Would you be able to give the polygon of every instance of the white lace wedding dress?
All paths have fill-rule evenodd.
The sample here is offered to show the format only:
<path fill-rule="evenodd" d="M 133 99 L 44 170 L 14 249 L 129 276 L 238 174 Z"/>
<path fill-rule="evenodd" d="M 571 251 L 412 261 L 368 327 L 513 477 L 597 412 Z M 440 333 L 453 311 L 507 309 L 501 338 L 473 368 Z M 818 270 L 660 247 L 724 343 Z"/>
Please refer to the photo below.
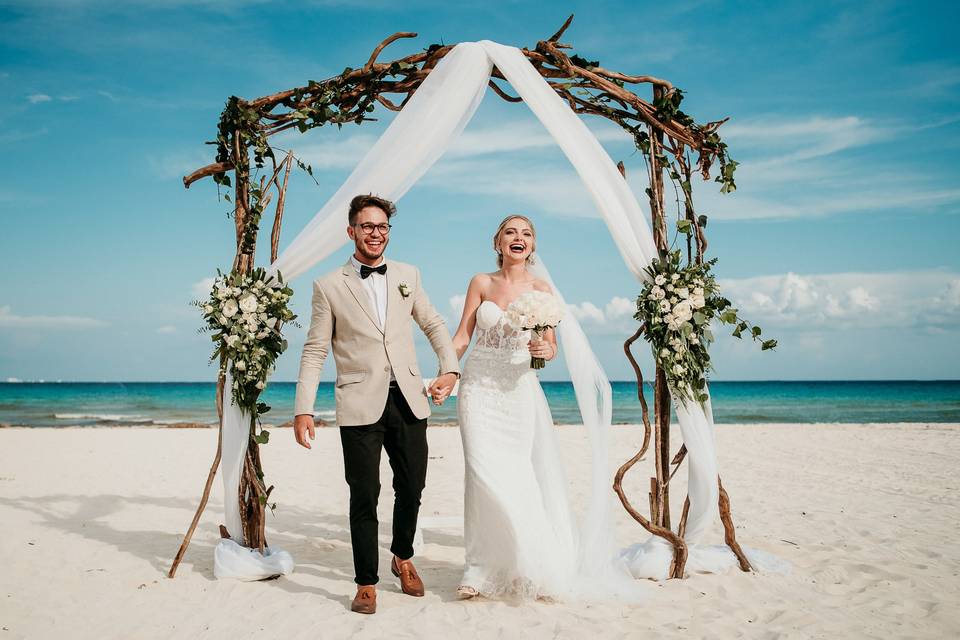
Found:
<path fill-rule="evenodd" d="M 483 301 L 476 311 L 475 344 L 464 366 L 458 394 L 458 414 L 465 458 L 465 491 L 464 524 L 466 564 L 462 583 L 489 597 L 560 598 L 569 593 L 574 582 L 577 562 L 576 534 L 568 501 L 563 467 L 548 405 L 526 348 L 531 332 L 512 326 L 503 310 L 491 301 Z"/>

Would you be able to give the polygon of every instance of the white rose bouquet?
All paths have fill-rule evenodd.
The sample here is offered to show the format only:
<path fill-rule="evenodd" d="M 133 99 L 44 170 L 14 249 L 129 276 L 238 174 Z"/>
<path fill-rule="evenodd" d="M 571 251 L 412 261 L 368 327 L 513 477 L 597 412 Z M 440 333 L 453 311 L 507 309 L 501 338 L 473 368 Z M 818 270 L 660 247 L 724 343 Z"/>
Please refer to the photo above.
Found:
<path fill-rule="evenodd" d="M 532 331 L 538 340 L 542 338 L 543 333 L 548 328 L 555 328 L 564 317 L 565 310 L 555 295 L 538 291 L 531 291 L 521 295 L 508 306 L 505 314 L 509 322 L 515 326 Z M 531 357 L 531 369 L 542 369 L 545 365 L 545 359 L 537 357 Z"/>
<path fill-rule="evenodd" d="M 726 324 L 735 325 L 732 334 L 739 339 L 749 326 L 747 322 L 741 319 L 729 300 L 720 295 L 719 288 L 711 270 L 717 259 L 682 267 L 680 251 L 673 251 L 663 259 L 655 259 L 645 271 L 648 277 L 641 294 L 637 300 L 637 312 L 634 317 L 645 325 L 644 336 L 651 345 L 655 359 L 664 370 L 672 392 L 684 398 L 694 399 L 702 403 L 706 401 L 706 375 L 711 366 L 708 348 L 714 337 L 710 329 L 710 322 L 715 318 Z M 760 342 L 763 350 L 773 349 L 777 344 L 776 340 L 761 340 L 761 327 L 754 326 L 749 330 L 753 339 Z"/>
<path fill-rule="evenodd" d="M 221 356 L 223 362 L 230 361 L 233 380 L 231 392 L 235 403 L 250 413 L 254 419 L 271 408 L 265 404 L 257 401 L 277 358 L 288 346 L 281 333 L 282 324 L 292 322 L 296 319 L 288 304 L 293 292 L 283 281 L 280 274 L 268 281 L 264 269 L 257 269 L 248 275 L 218 273 L 208 300 L 194 302 L 201 310 L 207 325 L 204 330 L 212 332 L 211 338 L 217 345 L 211 357 L 211 362 Z M 257 438 L 261 444 L 265 443 L 268 435 L 264 431 Z"/>

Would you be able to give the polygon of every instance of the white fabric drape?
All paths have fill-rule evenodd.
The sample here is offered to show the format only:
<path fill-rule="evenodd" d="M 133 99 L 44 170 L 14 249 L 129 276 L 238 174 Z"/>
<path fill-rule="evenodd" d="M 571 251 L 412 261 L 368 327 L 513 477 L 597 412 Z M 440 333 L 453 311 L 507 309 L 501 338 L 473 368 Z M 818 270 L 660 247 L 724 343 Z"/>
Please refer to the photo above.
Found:
<path fill-rule="evenodd" d="M 581 178 L 628 268 L 638 278 L 657 253 L 643 210 L 604 149 L 577 115 L 559 98 L 518 49 L 487 41 L 458 44 L 425 79 L 422 85 L 345 182 L 270 267 L 270 274 L 280 272 L 285 280 L 292 280 L 345 244 L 344 222 L 349 200 L 358 193 L 372 193 L 396 201 L 435 163 L 471 120 L 485 92 L 495 64 L 556 141 Z M 603 567 L 614 553 L 608 452 L 612 405 L 610 384 L 577 320 L 568 313 L 558 333 L 585 427 L 590 436 L 593 466 L 590 504 L 582 527 L 580 558 L 582 567 Z M 714 520 L 717 512 L 717 471 L 711 411 L 694 403 L 677 405 L 678 420 L 688 451 L 691 502 L 686 535 L 693 561 L 697 553 L 695 545 Z M 238 507 L 239 472 L 247 445 L 249 418 L 230 403 L 230 384 L 225 387 L 223 438 L 223 471 L 227 527 L 236 535 L 240 532 Z M 654 539 L 620 553 L 636 577 L 664 578 L 671 558 Z M 536 275 L 554 284 L 542 260 L 533 270 Z"/>

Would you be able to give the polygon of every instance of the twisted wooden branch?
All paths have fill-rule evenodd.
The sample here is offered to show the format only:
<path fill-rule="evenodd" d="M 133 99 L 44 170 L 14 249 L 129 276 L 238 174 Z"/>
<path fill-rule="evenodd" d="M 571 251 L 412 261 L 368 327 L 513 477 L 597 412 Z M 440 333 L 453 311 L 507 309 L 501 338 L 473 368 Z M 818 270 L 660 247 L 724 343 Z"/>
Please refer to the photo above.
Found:
<path fill-rule="evenodd" d="M 613 488 L 625 510 L 645 529 L 651 534 L 665 539 L 671 544 L 674 550 L 673 558 L 669 571 L 670 578 L 682 578 L 688 553 L 688 548 L 681 535 L 676 534 L 667 527 L 663 527 L 655 524 L 641 514 L 631 503 L 622 487 L 622 482 L 625 475 L 644 455 L 647 451 L 651 440 L 651 426 L 648 415 L 648 409 L 643 390 L 643 381 L 642 372 L 631 351 L 631 346 L 644 332 L 646 326 L 641 326 L 624 344 L 624 351 L 634 370 L 637 377 L 638 398 L 641 405 L 644 428 L 644 439 L 639 451 L 619 468 L 614 477 Z"/>

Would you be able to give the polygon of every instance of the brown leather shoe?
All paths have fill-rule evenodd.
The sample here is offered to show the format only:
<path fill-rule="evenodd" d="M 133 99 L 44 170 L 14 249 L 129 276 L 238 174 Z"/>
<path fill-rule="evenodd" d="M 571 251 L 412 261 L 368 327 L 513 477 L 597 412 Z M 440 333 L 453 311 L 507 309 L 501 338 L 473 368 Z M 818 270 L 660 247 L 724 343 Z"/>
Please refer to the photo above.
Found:
<path fill-rule="evenodd" d="M 424 595 L 424 586 L 411 560 L 400 560 L 394 555 L 391 564 L 391 572 L 400 579 L 401 588 L 404 593 L 413 596 L 420 597 Z"/>
<path fill-rule="evenodd" d="M 372 614 L 376 612 L 376 587 L 373 585 L 359 585 L 356 595 L 352 602 L 351 611 L 364 614 Z"/>

